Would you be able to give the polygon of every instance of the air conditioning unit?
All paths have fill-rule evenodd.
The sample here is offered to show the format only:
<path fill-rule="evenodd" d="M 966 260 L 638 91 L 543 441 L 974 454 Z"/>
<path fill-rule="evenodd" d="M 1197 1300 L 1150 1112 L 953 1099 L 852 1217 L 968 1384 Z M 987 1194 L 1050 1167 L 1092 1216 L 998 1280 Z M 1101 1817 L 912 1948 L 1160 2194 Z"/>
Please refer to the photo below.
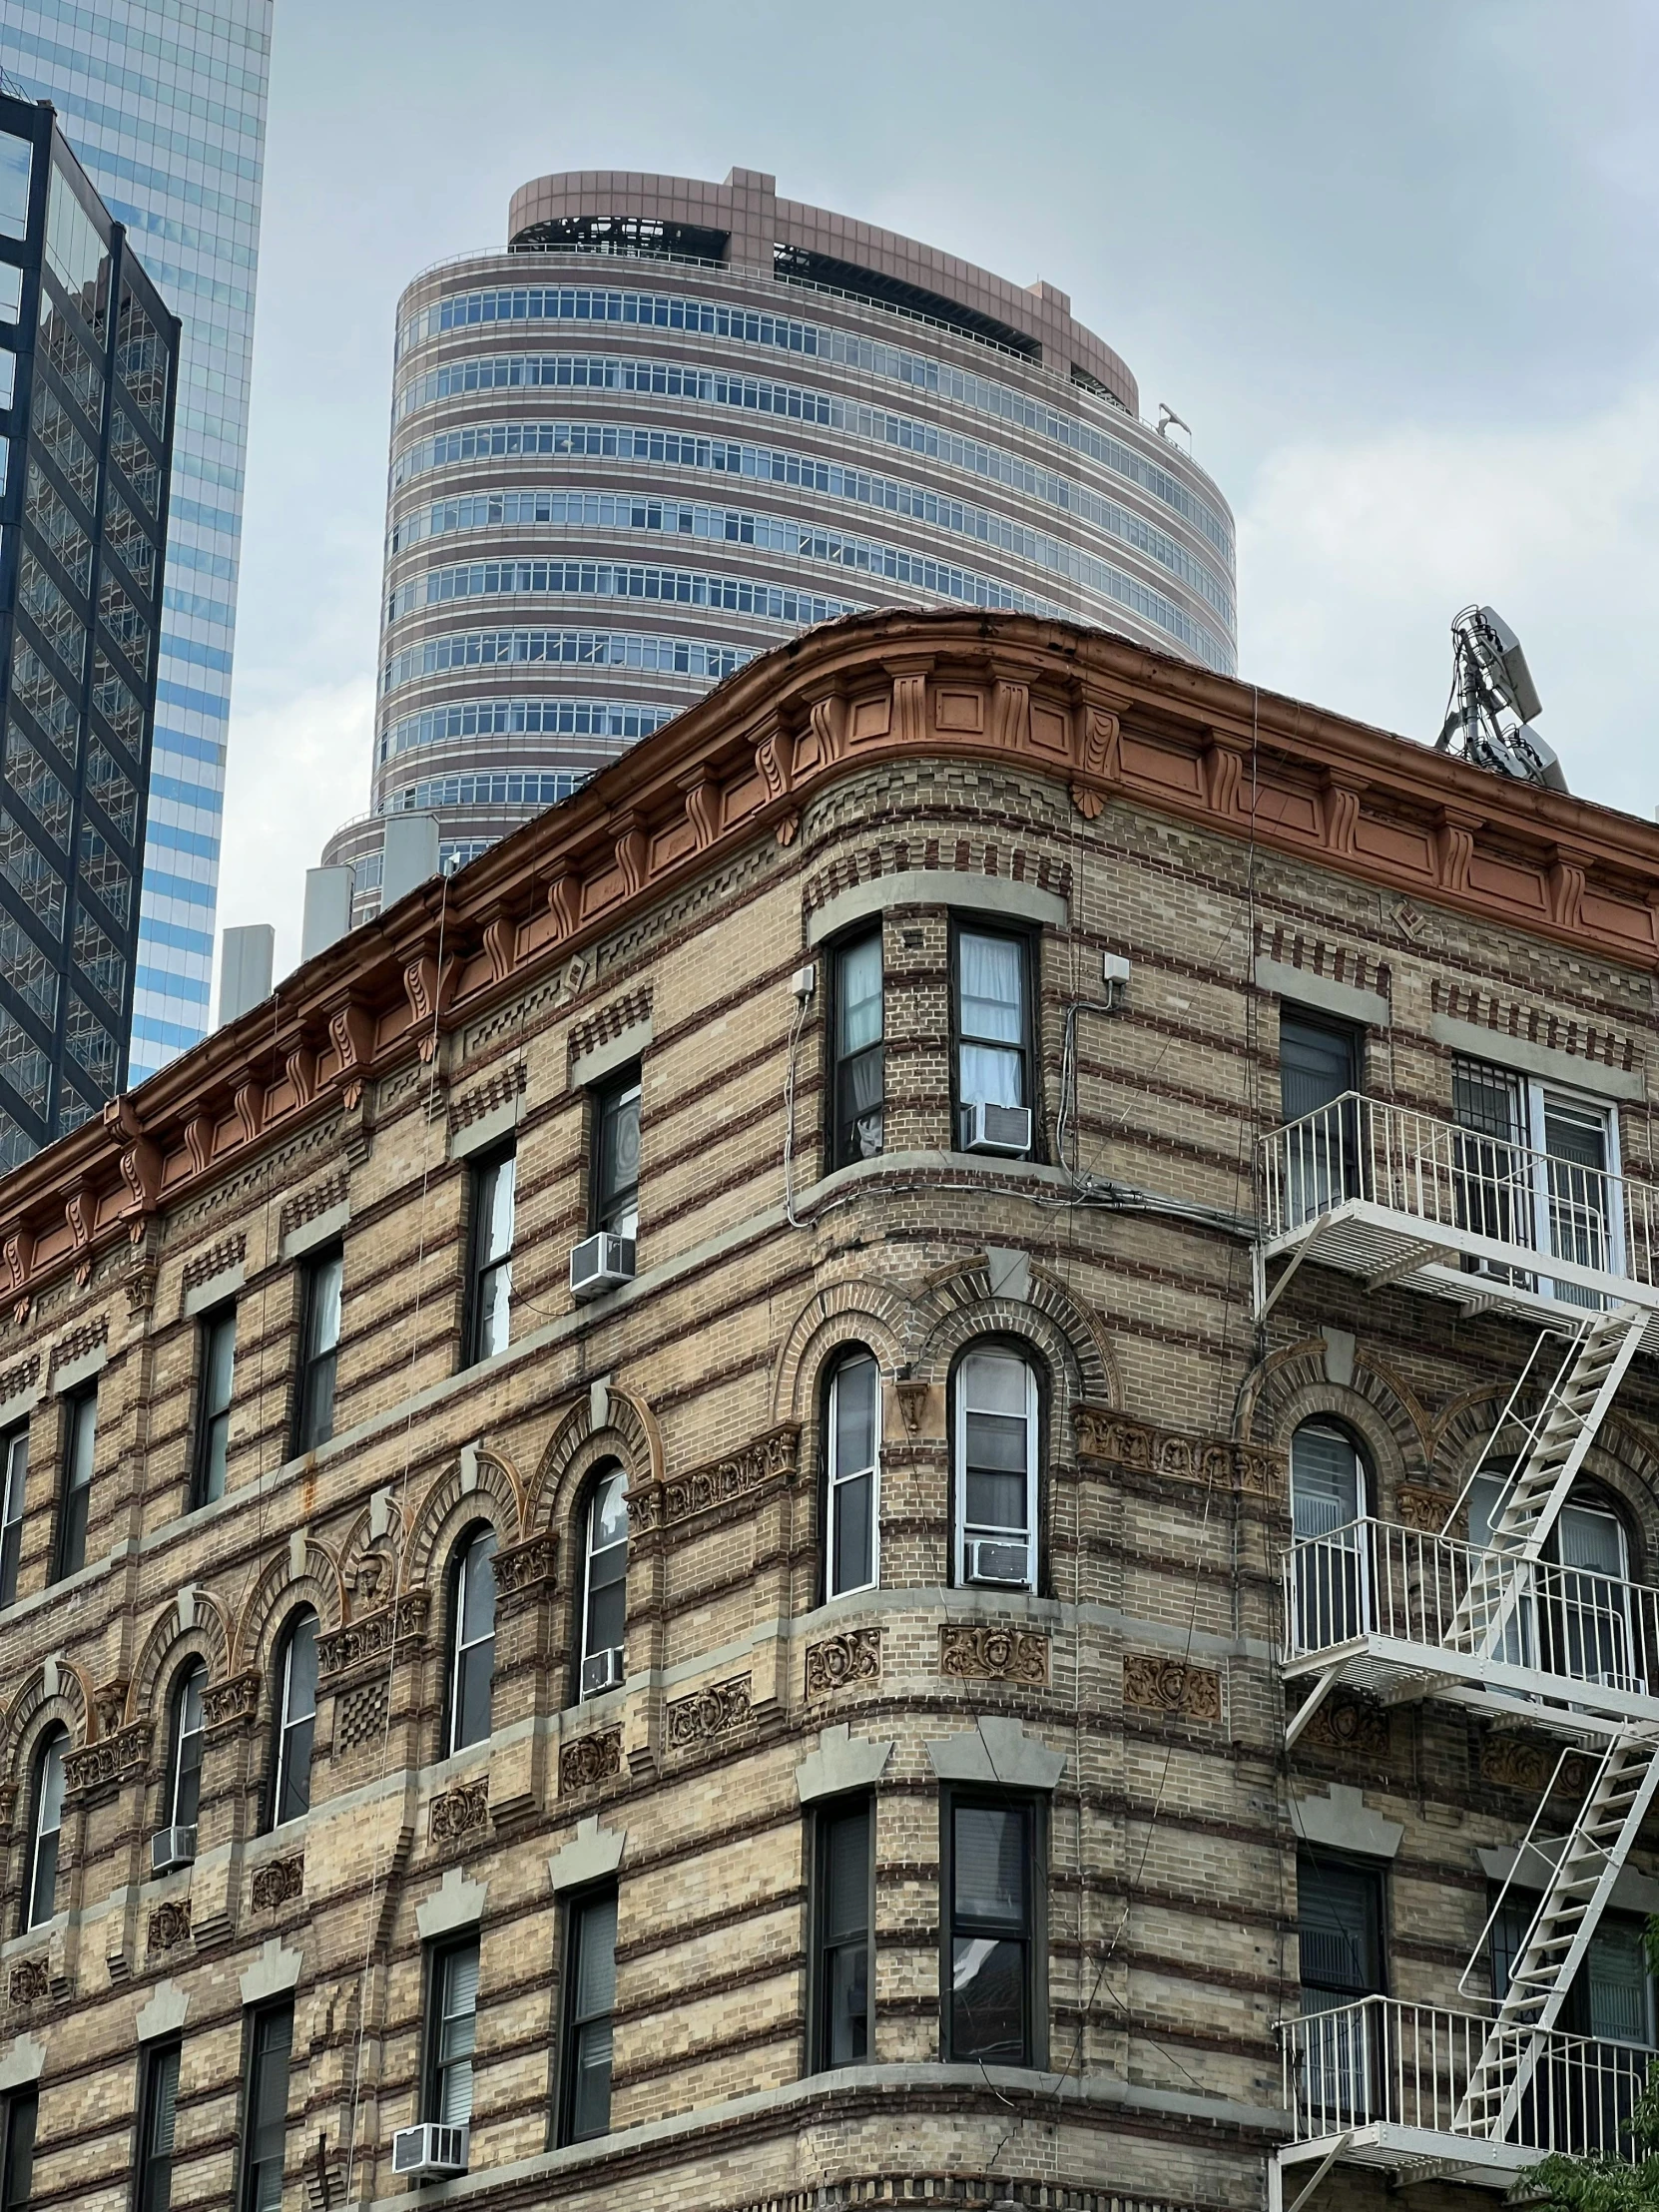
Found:
<path fill-rule="evenodd" d="M 967 1133 L 964 1147 L 969 1151 L 1011 1155 L 1027 1155 L 1032 1144 L 1032 1116 L 1029 1108 L 1009 1106 L 987 1101 L 977 1101 L 964 1109 Z"/>
<path fill-rule="evenodd" d="M 1029 1585 L 1028 1550 L 1026 1543 L 1005 1539 L 977 1539 L 966 1543 L 967 1577 L 971 1582 L 1025 1588 Z"/>
<path fill-rule="evenodd" d="M 179 1867 L 193 1863 L 197 1854 L 197 1830 L 194 1825 L 173 1827 L 154 1833 L 151 1843 L 152 1876 L 159 1876 Z"/>
<path fill-rule="evenodd" d="M 465 2174 L 468 2167 L 470 2124 L 428 2122 L 394 2131 L 392 2146 L 392 2173 L 397 2176 L 436 2178 Z"/>
<path fill-rule="evenodd" d="M 583 1661 L 581 1672 L 581 1693 L 583 1697 L 593 1696 L 621 1685 L 624 1679 L 624 1652 L 617 1647 L 595 1653 Z"/>
<path fill-rule="evenodd" d="M 592 1298 L 608 1292 L 633 1279 L 635 1274 L 635 1240 L 601 1231 L 575 1247 L 570 1256 L 569 1273 L 571 1293 L 578 1299 Z"/>

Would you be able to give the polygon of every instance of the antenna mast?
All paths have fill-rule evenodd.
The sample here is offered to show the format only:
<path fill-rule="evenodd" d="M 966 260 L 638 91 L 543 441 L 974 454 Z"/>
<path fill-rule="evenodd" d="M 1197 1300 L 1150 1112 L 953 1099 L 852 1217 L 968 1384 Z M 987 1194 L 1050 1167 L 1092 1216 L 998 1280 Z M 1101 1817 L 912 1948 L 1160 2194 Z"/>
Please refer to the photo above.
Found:
<path fill-rule="evenodd" d="M 1568 787 L 1554 752 L 1532 726 L 1542 707 L 1516 635 L 1491 607 L 1469 607 L 1452 620 L 1453 674 L 1449 708 L 1435 748 L 1494 773 L 1563 793 Z"/>

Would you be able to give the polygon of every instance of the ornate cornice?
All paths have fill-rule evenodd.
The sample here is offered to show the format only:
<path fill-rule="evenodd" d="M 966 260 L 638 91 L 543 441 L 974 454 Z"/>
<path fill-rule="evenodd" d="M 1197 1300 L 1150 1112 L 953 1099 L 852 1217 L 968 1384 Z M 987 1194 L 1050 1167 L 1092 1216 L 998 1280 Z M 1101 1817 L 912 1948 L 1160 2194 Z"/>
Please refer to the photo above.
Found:
<path fill-rule="evenodd" d="M 231 1024 L 6 1178 L 0 1242 L 14 1302 L 63 1269 L 87 1270 L 94 1249 L 141 1237 L 154 1214 L 301 1126 L 346 1121 L 364 1109 L 365 1087 L 419 1061 L 440 1037 L 577 959 L 624 920 L 766 834 L 792 844 L 808 808 L 838 778 L 896 758 L 955 756 L 1052 779 L 1090 821 L 1114 798 L 1142 805 L 1496 923 L 1568 943 L 1601 958 L 1659 966 L 1659 827 L 1541 788 L 1507 782 L 1425 748 L 1159 655 L 1112 634 L 1027 616 L 891 611 L 829 623 L 756 662 L 452 879 L 436 877 L 284 979 L 271 1001 Z"/>

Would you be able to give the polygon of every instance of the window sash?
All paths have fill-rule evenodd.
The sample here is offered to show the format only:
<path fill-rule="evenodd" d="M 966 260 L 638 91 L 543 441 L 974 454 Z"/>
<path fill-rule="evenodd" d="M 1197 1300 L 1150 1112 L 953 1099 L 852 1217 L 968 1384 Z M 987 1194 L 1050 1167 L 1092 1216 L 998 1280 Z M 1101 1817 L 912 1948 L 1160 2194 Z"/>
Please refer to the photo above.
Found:
<path fill-rule="evenodd" d="M 491 1528 L 477 1532 L 464 1547 L 457 1569 L 453 1615 L 453 1666 L 450 1689 L 450 1755 L 490 1736 L 496 1589 L 493 1562 L 497 1544 L 496 1531 Z"/>
<path fill-rule="evenodd" d="M 278 1724 L 278 1740 L 273 1827 L 278 1827 L 309 1812 L 310 1774 L 315 1715 L 316 1659 L 316 1615 L 307 1612 L 291 1627 L 285 1644 Z"/>
<path fill-rule="evenodd" d="M 570 1909 L 566 1966 L 566 2037 L 562 2142 L 574 2143 L 607 2133 L 610 2127 L 612 2028 L 615 1994 L 616 1891 L 608 1890 L 574 1902 Z"/>
<path fill-rule="evenodd" d="M 90 1493 L 96 1444 L 97 1392 L 93 1388 L 70 1399 L 67 1411 L 63 1487 L 56 1580 L 77 1572 L 85 1565 Z"/>
<path fill-rule="evenodd" d="M 516 1151 L 510 1151 L 476 1167 L 473 1177 L 471 1230 L 472 1248 L 469 1358 L 473 1364 L 505 1350 L 510 1339 L 510 1315 L 516 1203 Z"/>
<path fill-rule="evenodd" d="M 14 2093 L 5 2100 L 3 2112 L 4 2140 L 3 2158 L 0 2162 L 0 2212 L 23 2212 L 32 2195 L 33 2166 L 38 2114 L 38 2100 L 33 2090 Z"/>
<path fill-rule="evenodd" d="M 292 2036 L 292 2007 L 285 2006 L 256 2015 L 253 2027 L 245 2133 L 247 2149 L 243 2195 L 244 2212 L 281 2212 L 287 2098 Z"/>
<path fill-rule="evenodd" d="M 1025 2065 L 1035 2063 L 1037 2034 L 1035 1970 L 1040 1886 L 1037 1862 L 1037 1808 L 1028 1800 L 990 1802 L 953 1794 L 946 1802 L 949 1871 L 945 1968 L 945 2032 L 951 2059 Z"/>
<path fill-rule="evenodd" d="M 432 2119 L 457 2126 L 471 2120 L 480 1950 L 476 1938 L 439 1950 L 434 1959 L 433 1984 L 435 2000 L 432 2031 L 429 2106 Z"/>
<path fill-rule="evenodd" d="M 608 1650 L 622 1651 L 625 1647 L 628 1534 L 625 1497 L 627 1475 L 617 1467 L 596 1484 L 586 1518 L 586 1554 L 583 1582 L 583 1623 L 580 1654 L 583 1662 Z"/>
<path fill-rule="evenodd" d="M 201 1376 L 193 1501 L 200 1507 L 224 1495 L 234 1375 L 236 1313 L 234 1308 L 205 1318 L 201 1332 Z"/>
<path fill-rule="evenodd" d="M 49 1737 L 38 1759 L 31 1841 L 31 1864 L 26 1927 L 37 1927 L 54 1917 L 59 1849 L 65 1781 L 66 1735 L 60 1730 Z"/>
<path fill-rule="evenodd" d="M 1026 1587 L 1035 1587 L 1038 1516 L 1039 1407 L 1036 1375 L 1029 1361 L 1018 1353 L 993 1347 L 964 1354 L 953 1376 L 955 1463 L 953 1488 L 955 1576 L 958 1585 L 968 1582 L 969 1544 L 982 1539 L 1024 1544 Z M 995 1383 L 1001 1382 L 1011 1405 L 1015 1400 L 1011 1377 L 1000 1371 L 1017 1369 L 1023 1375 L 1023 1410 L 1016 1413 L 990 1401 Z M 1002 1507 L 1004 1518 L 992 1517 Z"/>
<path fill-rule="evenodd" d="M 838 1166 L 880 1154 L 883 1140 L 884 1037 L 884 987 L 881 933 L 876 930 L 835 952 L 834 967 L 831 1096 L 832 1106 L 831 1165 Z"/>
<path fill-rule="evenodd" d="M 176 1694 L 168 1826 L 194 1826 L 198 1817 L 205 1730 L 202 1696 L 207 1670 L 199 1664 L 189 1668 Z"/>
<path fill-rule="evenodd" d="M 0 1608 L 15 1602 L 21 1553 L 29 1439 L 29 1427 L 25 1423 L 0 1440 L 5 1463 L 3 1496 L 0 1500 Z"/>
<path fill-rule="evenodd" d="M 594 1194 L 594 1229 L 629 1238 L 637 1237 L 640 1145 L 641 1079 L 636 1069 L 598 1092 L 595 1099 Z"/>
<path fill-rule="evenodd" d="M 169 2212 L 174 2158 L 176 2110 L 181 2051 L 177 2043 L 152 2048 L 146 2053 L 139 2179 L 139 2212 Z"/>
<path fill-rule="evenodd" d="M 1030 1031 L 1030 948 L 1025 936 L 957 927 L 953 949 L 955 1108 L 960 1119 L 974 1103 L 992 1103 L 1018 1107 L 1033 1105 L 1029 1075 Z"/>
<path fill-rule="evenodd" d="M 879 1370 L 874 1358 L 866 1354 L 842 1361 L 831 1379 L 827 1414 L 828 1458 L 826 1593 L 830 1597 L 876 1585 L 879 1578 L 879 1458 L 880 1402 Z"/>
<path fill-rule="evenodd" d="M 1366 1995 L 1384 1993 L 1382 1966 L 1382 1886 L 1376 1870 L 1302 1856 L 1298 1866 L 1299 1976 L 1304 1988 L 1346 2002 Z"/>
<path fill-rule="evenodd" d="M 869 2055 L 873 1800 L 822 1809 L 817 1824 L 816 1945 L 815 1974 L 818 1992 L 814 2058 L 815 2071 L 861 2062 Z"/>
<path fill-rule="evenodd" d="M 311 1262 L 306 1272 L 304 1286 L 303 1344 L 299 1410 L 295 1439 L 296 1453 L 313 1449 L 331 1438 L 342 1289 L 343 1255 L 336 1251 Z"/>

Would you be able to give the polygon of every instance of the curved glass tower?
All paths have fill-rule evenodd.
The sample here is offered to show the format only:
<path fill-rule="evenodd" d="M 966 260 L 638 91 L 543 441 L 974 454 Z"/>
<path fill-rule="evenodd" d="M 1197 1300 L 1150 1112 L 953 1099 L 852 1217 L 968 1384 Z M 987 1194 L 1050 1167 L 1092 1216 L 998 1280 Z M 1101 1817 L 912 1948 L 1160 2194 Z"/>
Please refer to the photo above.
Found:
<path fill-rule="evenodd" d="M 331 838 L 325 859 L 354 865 L 358 919 L 378 905 L 384 815 L 435 813 L 445 866 L 471 857 L 743 664 L 806 626 L 869 606 L 967 604 L 1097 623 L 1230 674 L 1235 665 L 1234 534 L 1228 503 L 1191 458 L 1140 421 L 1133 375 L 1046 282 L 1024 288 L 904 238 L 777 197 L 772 177 L 735 169 L 723 185 L 616 172 L 536 179 L 513 197 L 507 251 L 430 269 L 406 289 L 398 308 L 372 813 Z"/>

